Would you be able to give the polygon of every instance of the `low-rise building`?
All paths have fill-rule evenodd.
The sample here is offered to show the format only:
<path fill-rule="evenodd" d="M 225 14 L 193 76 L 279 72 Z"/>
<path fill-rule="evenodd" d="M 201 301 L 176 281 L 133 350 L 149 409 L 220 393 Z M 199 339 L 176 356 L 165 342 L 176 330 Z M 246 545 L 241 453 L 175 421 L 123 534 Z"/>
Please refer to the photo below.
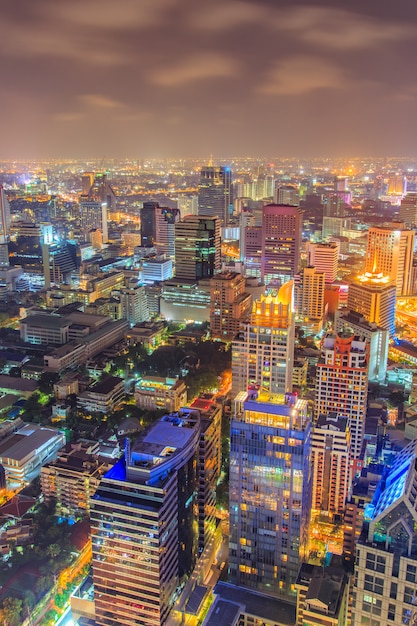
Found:
<path fill-rule="evenodd" d="M 124 384 L 124 380 L 121 378 L 109 376 L 78 395 L 77 400 L 77 408 L 90 412 L 99 412 L 105 415 L 115 410 L 122 402 L 125 395 Z"/>
<path fill-rule="evenodd" d="M 41 470 L 42 465 L 54 459 L 59 450 L 65 443 L 65 434 L 56 429 L 52 428 L 47 428 L 34 424 L 26 424 L 16 431 L 11 433 L 0 442 L 0 463 L 5 467 L 7 483 L 11 485 L 16 484 L 23 485 L 38 476 Z"/>
<path fill-rule="evenodd" d="M 295 586 L 297 590 L 297 617 L 296 626 L 332 626 L 346 626 L 348 613 L 349 582 L 345 569 L 340 565 L 331 565 L 325 569 L 321 566 L 303 563 L 300 569 Z"/>
<path fill-rule="evenodd" d="M 176 378 L 165 378 L 153 376 L 149 376 L 143 378 L 136 383 L 135 392 L 135 400 L 137 405 L 141 408 L 154 410 L 157 409 L 162 409 L 168 412 L 174 412 L 178 410 L 187 403 L 187 391 L 186 386 L 183 380 Z"/>

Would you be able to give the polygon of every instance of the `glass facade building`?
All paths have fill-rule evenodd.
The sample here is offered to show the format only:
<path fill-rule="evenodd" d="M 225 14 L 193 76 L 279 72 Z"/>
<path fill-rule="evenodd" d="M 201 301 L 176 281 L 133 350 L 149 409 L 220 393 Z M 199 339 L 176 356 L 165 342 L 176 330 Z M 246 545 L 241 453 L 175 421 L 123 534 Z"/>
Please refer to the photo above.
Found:
<path fill-rule="evenodd" d="M 311 420 L 307 401 L 297 399 L 295 395 L 272 396 L 266 395 L 246 399 L 236 410 L 236 415 L 231 421 L 230 484 L 230 521 L 229 576 L 232 583 L 274 596 L 288 599 L 295 602 L 296 594 L 294 586 L 301 562 L 305 556 L 307 548 L 309 516 L 311 505 L 311 479 L 310 444 Z"/>

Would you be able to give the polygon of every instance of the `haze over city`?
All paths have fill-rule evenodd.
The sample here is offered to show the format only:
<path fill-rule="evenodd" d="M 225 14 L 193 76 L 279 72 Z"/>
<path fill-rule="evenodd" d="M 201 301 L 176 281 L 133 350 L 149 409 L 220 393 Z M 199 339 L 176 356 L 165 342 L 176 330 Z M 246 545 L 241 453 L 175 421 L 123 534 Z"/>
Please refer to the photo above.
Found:
<path fill-rule="evenodd" d="M 26 1 L 3 3 L 0 54 L 3 87 L 0 123 L 1 143 L 0 158 L 107 157 L 224 157 L 241 155 L 270 156 L 412 155 L 416 141 L 414 118 L 417 94 L 413 81 L 412 63 L 417 51 L 417 5 L 412 2 L 294 2 L 264 0 L 197 3 L 186 0 L 119 0 L 94 0 L 59 3 L 46 0 Z"/>

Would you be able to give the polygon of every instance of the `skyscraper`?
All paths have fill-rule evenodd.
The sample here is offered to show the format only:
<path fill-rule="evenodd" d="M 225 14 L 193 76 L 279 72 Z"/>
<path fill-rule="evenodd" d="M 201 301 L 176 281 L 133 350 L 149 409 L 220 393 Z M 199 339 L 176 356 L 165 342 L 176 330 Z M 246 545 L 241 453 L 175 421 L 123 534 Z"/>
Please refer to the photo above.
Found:
<path fill-rule="evenodd" d="M 81 196 L 79 204 L 81 236 L 87 241 L 88 232 L 95 229 L 99 229 L 103 237 L 103 242 L 108 243 L 108 211 L 106 203 L 92 199 L 88 196 Z"/>
<path fill-rule="evenodd" d="M 200 433 L 200 420 L 198 411 L 185 409 L 178 414 L 164 417 L 142 433 L 132 447 L 126 446 L 125 455 L 103 478 L 91 504 L 91 518 L 93 553 L 93 571 L 95 594 L 95 621 L 100 626 L 128 626 L 143 624 L 147 626 L 165 626 L 176 596 L 176 592 L 181 579 L 190 573 L 195 563 L 197 552 L 197 487 L 196 462 Z"/>
<path fill-rule="evenodd" d="M 200 216 L 185 216 L 183 220 L 175 224 L 175 258 L 176 278 L 193 281 L 210 277 L 220 270 L 220 226 L 218 218 L 199 215 Z"/>
<path fill-rule="evenodd" d="M 231 422 L 230 480 L 229 500 L 230 518 L 229 575 L 231 582 L 277 597 L 281 596 L 295 602 L 295 583 L 301 561 L 305 558 L 307 548 L 309 515 L 311 504 L 310 434 L 311 424 L 307 401 L 297 399 L 291 395 L 278 397 L 263 393 L 257 398 L 248 398 L 238 410 Z"/>
<path fill-rule="evenodd" d="M 385 276 L 389 276 L 391 280 L 395 280 L 397 296 L 413 294 L 413 272 L 412 272 L 414 252 L 415 234 L 414 230 L 405 228 L 404 222 L 395 222 L 389 225 L 376 227 L 371 227 L 368 232 L 368 239 L 366 255 L 365 272 L 372 273 L 381 273 Z"/>
<path fill-rule="evenodd" d="M 315 403 L 315 414 L 316 420 L 322 414 L 335 413 L 339 416 L 347 418 L 351 436 L 351 446 L 352 458 L 357 459 L 361 452 L 367 404 L 368 380 L 368 367 L 367 363 L 368 355 L 366 341 L 356 341 L 352 332 L 345 331 L 335 336 L 328 336 L 324 338 L 320 357 L 317 365 Z"/>
<path fill-rule="evenodd" d="M 266 285 L 273 284 L 282 284 L 293 278 L 298 273 L 300 265 L 300 258 L 302 227 L 301 213 L 298 207 L 271 204 L 263 207 L 262 230 L 262 257 L 261 278 Z"/>
<path fill-rule="evenodd" d="M 323 326 L 324 306 L 325 273 L 313 267 L 309 266 L 302 269 L 296 276 L 294 282 L 294 297 L 296 314 L 297 320 L 303 329 L 316 333 L 320 332 Z"/>
<path fill-rule="evenodd" d="M 179 222 L 180 218 L 180 213 L 179 209 L 166 207 L 160 207 L 157 202 L 144 202 L 143 207 L 140 212 L 141 218 L 141 230 L 142 246 L 154 246 L 158 254 L 165 254 L 168 258 L 175 259 L 175 223 Z"/>
<path fill-rule="evenodd" d="M 338 417 L 337 413 L 326 415 L 320 415 L 313 428 L 311 452 L 313 474 L 312 487 L 312 509 L 333 514 L 343 514 L 351 480 L 350 465 L 350 436 L 347 417 Z"/>
<path fill-rule="evenodd" d="M 0 266 L 9 266 L 8 245 L 10 222 L 10 206 L 6 194 L 2 185 L 0 185 Z"/>
<path fill-rule="evenodd" d="M 292 300 L 293 283 L 291 281 L 281 287 L 277 295 L 263 296 L 253 303 L 250 319 L 242 323 L 240 332 L 232 344 L 232 387 L 234 396 L 241 392 L 246 392 L 249 387 L 260 388 L 271 393 L 286 393 L 292 391 L 292 377 L 294 350 L 294 334 L 295 330 Z"/>
<path fill-rule="evenodd" d="M 325 284 L 333 283 L 337 279 L 338 263 L 338 245 L 335 243 L 308 243 L 308 265 L 315 267 L 317 270 L 325 273 Z"/>
<path fill-rule="evenodd" d="M 198 215 L 217 217 L 221 220 L 223 225 L 227 225 L 233 212 L 233 202 L 232 173 L 230 167 L 214 166 L 210 165 L 201 169 L 198 196 Z"/>
<path fill-rule="evenodd" d="M 390 277 L 381 273 L 366 273 L 359 277 L 349 285 L 348 298 L 347 306 L 349 310 L 362 314 L 368 322 L 375 323 L 382 328 L 387 329 L 390 335 L 394 335 L 395 329 L 396 284 Z"/>
<path fill-rule="evenodd" d="M 245 292 L 245 280 L 242 275 L 234 272 L 221 272 L 210 279 L 210 328 L 211 336 L 221 339 L 230 340 L 236 335 L 239 330 L 240 322 L 246 317 L 249 312 L 251 304 L 251 295 Z"/>
<path fill-rule="evenodd" d="M 409 192 L 401 201 L 399 212 L 399 219 L 404 222 L 407 226 L 412 227 L 417 226 L 417 192 Z"/>

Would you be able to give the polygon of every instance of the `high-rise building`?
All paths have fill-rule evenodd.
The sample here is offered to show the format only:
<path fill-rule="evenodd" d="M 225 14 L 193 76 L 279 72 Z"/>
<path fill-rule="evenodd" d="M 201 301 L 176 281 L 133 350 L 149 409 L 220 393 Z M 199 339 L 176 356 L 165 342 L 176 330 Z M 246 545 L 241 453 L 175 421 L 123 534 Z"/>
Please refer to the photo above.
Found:
<path fill-rule="evenodd" d="M 325 284 L 331 284 L 336 280 L 338 268 L 338 245 L 333 242 L 331 243 L 308 243 L 308 265 L 313 266 L 319 271 L 325 273 Z"/>
<path fill-rule="evenodd" d="M 103 237 L 103 242 L 108 243 L 108 210 L 106 204 L 98 200 L 92 199 L 88 196 L 81 196 L 79 204 L 81 237 L 84 241 L 88 241 L 88 232 L 95 229 L 99 229 Z"/>
<path fill-rule="evenodd" d="M 391 280 L 395 280 L 397 296 L 404 296 L 413 294 L 412 272 L 414 252 L 415 232 L 413 229 L 406 229 L 403 222 L 395 222 L 387 226 L 371 227 L 368 232 L 368 239 L 366 255 L 365 272 L 372 273 L 381 273 L 385 276 L 389 276 Z"/>
<path fill-rule="evenodd" d="M 284 205 L 299 206 L 299 190 L 296 186 L 292 185 L 283 185 L 276 188 L 274 196 L 274 201 L 279 205 Z"/>
<path fill-rule="evenodd" d="M 10 206 L 4 189 L 2 185 L 0 185 L 0 266 L 9 266 L 9 257 L 8 244 L 10 224 Z"/>
<path fill-rule="evenodd" d="M 368 363 L 368 381 L 373 382 L 384 383 L 386 379 L 389 341 L 389 333 L 386 329 L 379 327 L 376 323 L 367 321 L 364 316 L 357 312 L 344 309 L 336 312 L 334 327 L 336 334 L 349 328 L 357 339 L 367 342 L 369 354 Z"/>
<path fill-rule="evenodd" d="M 336 413 L 339 417 L 347 417 L 351 438 L 351 451 L 353 459 L 357 459 L 360 454 L 362 445 L 367 404 L 368 382 L 368 353 L 366 341 L 357 341 L 351 332 L 341 332 L 337 335 L 325 337 L 322 344 L 321 356 L 317 365 L 315 401 L 315 414 L 316 420 L 322 414 Z"/>
<path fill-rule="evenodd" d="M 262 258 L 261 275 L 263 282 L 267 285 L 272 284 L 282 284 L 293 278 L 298 273 L 300 265 L 300 259 L 302 226 L 301 213 L 298 207 L 271 204 L 263 207 L 262 236 Z"/>
<path fill-rule="evenodd" d="M 230 167 L 214 166 L 209 165 L 201 169 L 198 196 L 198 215 L 216 217 L 220 219 L 223 225 L 227 225 L 233 212 L 233 200 L 232 173 Z"/>
<path fill-rule="evenodd" d="M 218 217 L 198 216 L 187 216 L 175 225 L 175 270 L 176 278 L 193 281 L 210 277 L 220 270 L 221 265 L 220 254 L 220 225 Z"/>
<path fill-rule="evenodd" d="M 403 222 L 409 227 L 413 227 L 417 226 L 417 192 L 409 192 L 401 201 L 399 212 L 399 219 Z"/>
<path fill-rule="evenodd" d="M 262 250 L 263 246 L 262 231 L 262 226 L 255 226 L 249 225 L 245 227 L 243 236 L 244 248 L 244 256 L 243 260 L 244 266 L 245 276 L 260 278 L 262 271 Z"/>
<path fill-rule="evenodd" d="M 88 193 L 89 199 L 94 199 L 105 205 L 108 212 L 116 211 L 116 205 L 117 203 L 116 196 L 109 182 L 108 181 L 107 174 L 103 173 L 97 173 L 94 178 L 94 181 Z"/>
<path fill-rule="evenodd" d="M 351 479 L 350 466 L 350 436 L 347 417 L 340 417 L 336 413 L 319 416 L 313 428 L 312 434 L 311 457 L 313 473 L 312 486 L 312 509 L 332 514 L 343 514 L 346 501 L 348 497 Z"/>
<path fill-rule="evenodd" d="M 250 319 L 242 323 L 239 335 L 235 338 L 232 344 L 232 388 L 234 397 L 241 392 L 245 392 L 250 388 L 260 388 L 271 393 L 286 393 L 292 391 L 292 375 L 294 352 L 294 335 L 295 329 L 292 302 L 293 283 L 291 281 L 281 287 L 277 295 L 262 296 L 253 303 Z"/>
<path fill-rule="evenodd" d="M 317 333 L 321 331 L 323 325 L 324 309 L 325 274 L 314 267 L 309 266 L 304 268 L 295 276 L 294 285 L 294 299 L 297 323 L 304 329 L 309 329 L 312 333 Z"/>
<path fill-rule="evenodd" d="M 150 319 L 147 303 L 147 298 L 144 285 L 138 285 L 136 281 L 132 281 L 128 286 L 120 290 L 120 299 L 122 306 L 122 316 L 129 321 L 130 325 L 133 326 L 138 323 L 149 320 Z"/>
<path fill-rule="evenodd" d="M 232 583 L 278 597 L 285 597 L 295 602 L 295 584 L 300 564 L 306 554 L 308 538 L 308 524 L 311 502 L 310 418 L 307 401 L 297 399 L 291 394 L 279 397 L 262 394 L 257 398 L 250 398 L 242 403 L 231 423 L 230 474 L 229 506 L 230 512 L 229 576 Z"/>
<path fill-rule="evenodd" d="M 84 172 L 81 177 L 82 190 L 81 191 L 82 195 L 88 195 L 94 183 L 94 174 L 91 172 Z"/>
<path fill-rule="evenodd" d="M 332 237 L 339 237 L 344 236 L 345 230 L 350 230 L 351 226 L 351 218 L 340 217 L 330 216 L 324 216 L 322 224 L 322 236 L 323 240 L 327 240 Z"/>
<path fill-rule="evenodd" d="M 198 411 L 184 409 L 179 413 L 164 417 L 145 430 L 131 447 L 127 444 L 124 457 L 104 476 L 91 502 L 91 518 L 93 553 L 93 571 L 95 595 L 95 622 L 100 626 L 130 626 L 143 623 L 149 626 L 164 626 L 177 596 L 178 584 L 194 569 L 197 553 L 197 482 L 196 467 L 200 433 L 200 419 Z"/>
<path fill-rule="evenodd" d="M 179 209 L 166 207 L 160 207 L 157 202 L 144 202 L 141 211 L 141 228 L 142 246 L 150 246 L 155 247 L 157 254 L 166 254 L 167 258 L 175 259 L 175 223 L 179 222 L 180 218 L 180 213 Z"/>
<path fill-rule="evenodd" d="M 365 508 L 363 529 L 356 550 L 355 584 L 353 590 L 352 624 L 407 624 L 411 626 L 416 623 L 417 613 L 415 603 L 417 577 L 417 440 L 414 440 L 398 453 L 391 468 L 386 468 L 370 505 Z"/>
<path fill-rule="evenodd" d="M 389 277 L 380 273 L 366 273 L 359 277 L 349 285 L 347 308 L 364 316 L 367 321 L 387 330 L 390 335 L 394 335 L 395 329 L 396 283 Z"/>
<path fill-rule="evenodd" d="M 245 292 L 245 280 L 243 276 L 237 273 L 228 271 L 217 274 L 210 279 L 210 330 L 211 336 L 220 339 L 231 340 L 237 333 L 240 327 L 240 323 L 249 314 L 251 303 L 251 295 Z"/>

